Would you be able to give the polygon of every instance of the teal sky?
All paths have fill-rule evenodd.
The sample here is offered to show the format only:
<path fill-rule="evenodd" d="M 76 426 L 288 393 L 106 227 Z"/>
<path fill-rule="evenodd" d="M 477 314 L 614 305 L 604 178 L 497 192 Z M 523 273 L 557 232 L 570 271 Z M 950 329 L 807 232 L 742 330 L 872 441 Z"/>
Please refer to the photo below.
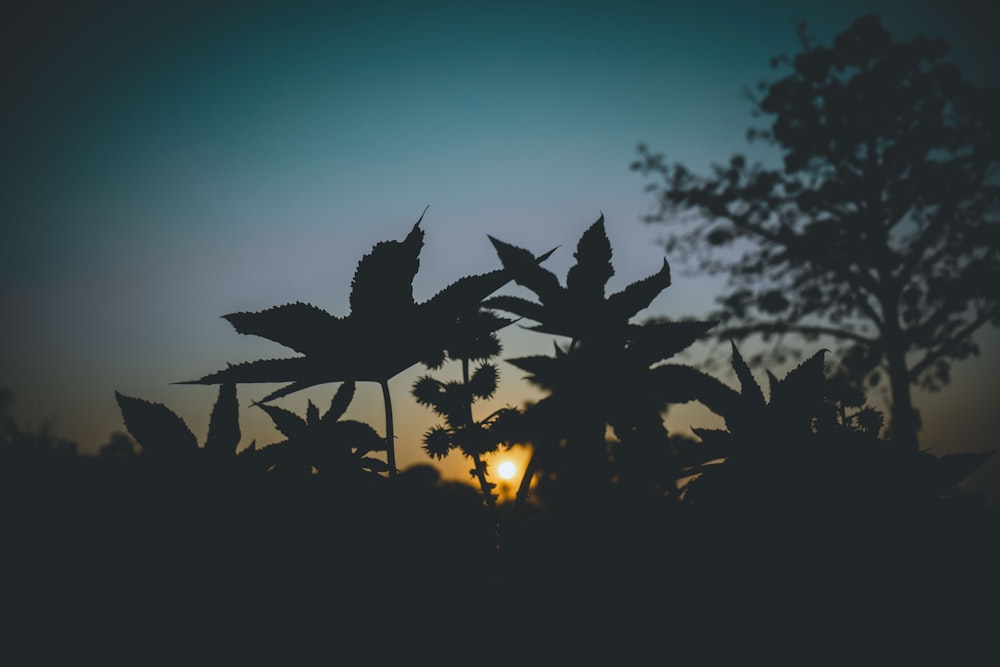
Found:
<path fill-rule="evenodd" d="M 426 240 L 414 293 L 420 301 L 459 277 L 499 266 L 487 234 L 538 252 L 562 245 L 547 266 L 563 277 L 578 237 L 603 212 L 615 255 L 611 290 L 656 271 L 663 256 L 656 229 L 639 222 L 652 204 L 643 179 L 628 168 L 640 140 L 699 170 L 748 148 L 743 135 L 752 121 L 742 88 L 770 75 L 769 58 L 798 48 L 792 22 L 803 18 L 823 43 L 861 14 L 875 10 L 898 39 L 922 34 L 945 37 L 970 80 L 996 85 L 996 24 L 978 2 L 603 2 L 91 2 L 9 2 L 3 11 L 0 128 L 0 313 L 0 384 L 16 392 L 15 415 L 27 426 L 47 422 L 91 453 L 122 427 L 113 391 L 166 403 L 203 439 L 215 388 L 171 385 L 240 361 L 289 354 L 277 344 L 236 334 L 220 315 L 301 300 L 344 315 L 355 264 L 377 241 L 402 238 L 427 204 Z M 1000 427 L 991 403 L 1000 354 L 991 342 L 980 360 L 957 373 L 955 386 L 934 399 L 949 410 L 925 409 L 926 437 L 946 448 L 958 428 L 977 449 L 992 444 L 981 435 Z M 436 420 L 407 393 L 419 367 L 391 382 L 399 422 L 398 463 L 429 462 L 419 448 L 419 434 Z M 646 314 L 698 315 L 711 305 L 712 283 L 675 274 L 674 282 Z M 247 407 L 242 415 L 245 440 L 266 444 L 279 438 L 261 411 Z M 384 433 L 378 388 L 361 386 L 352 410 Z M 551 349 L 546 338 L 512 330 L 505 334 L 506 357 Z M 502 367 L 501 404 L 535 396 L 513 367 Z M 280 401 L 301 413 L 308 395 L 327 401 L 333 386 Z M 701 412 L 676 411 L 676 428 L 703 424 Z M 240 387 L 244 405 L 268 388 Z M 461 477 L 468 466 L 460 459 L 443 467 Z"/>

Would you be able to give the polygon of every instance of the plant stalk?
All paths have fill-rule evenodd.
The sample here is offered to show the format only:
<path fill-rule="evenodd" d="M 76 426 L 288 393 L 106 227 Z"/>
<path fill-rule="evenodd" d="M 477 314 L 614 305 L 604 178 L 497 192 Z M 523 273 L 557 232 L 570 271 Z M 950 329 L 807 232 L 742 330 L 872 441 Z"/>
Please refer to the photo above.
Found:
<path fill-rule="evenodd" d="M 474 473 L 478 480 L 486 503 L 491 509 L 496 510 L 496 499 L 493 495 L 486 477 L 486 465 L 479 454 L 476 454 L 471 457 L 475 466 Z M 461 358 L 462 376 L 464 385 L 468 387 L 470 382 L 469 359 Z M 467 427 L 470 427 L 474 424 L 472 410 L 472 400 L 471 394 L 467 405 L 463 406 L 466 411 L 465 419 Z"/>
<path fill-rule="evenodd" d="M 389 477 L 394 478 L 397 474 L 394 446 L 393 416 L 392 411 L 391 398 L 388 385 L 388 380 L 384 379 L 378 381 L 381 387 L 385 409 L 387 463 L 389 470 Z"/>

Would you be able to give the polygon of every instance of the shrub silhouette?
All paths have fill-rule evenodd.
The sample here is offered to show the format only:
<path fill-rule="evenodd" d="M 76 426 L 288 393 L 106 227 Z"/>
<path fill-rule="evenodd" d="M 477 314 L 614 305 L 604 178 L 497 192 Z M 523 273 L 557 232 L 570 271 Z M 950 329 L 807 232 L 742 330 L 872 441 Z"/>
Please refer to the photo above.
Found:
<path fill-rule="evenodd" d="M 432 371 L 450 360 L 461 363 L 462 380 L 445 382 L 425 374 L 411 387 L 414 398 L 446 420 L 424 435 L 424 449 L 433 459 L 457 449 L 474 461 L 473 471 L 487 506 L 497 509 L 482 455 L 515 442 L 530 442 L 533 451 L 516 500 L 523 507 L 533 478 L 538 475 L 538 496 L 551 507 L 593 509 L 626 498 L 651 500 L 667 498 L 700 507 L 797 507 L 803 510 L 901 506 L 924 507 L 946 494 L 990 455 L 962 454 L 938 457 L 879 439 L 880 415 L 863 404 L 863 396 L 826 377 L 822 350 L 779 380 L 770 374 L 769 402 L 733 342 L 731 361 L 742 390 L 738 392 L 696 368 L 664 362 L 708 333 L 714 322 L 654 319 L 638 324 L 631 321 L 672 281 L 666 259 L 658 272 L 606 296 L 606 283 L 615 274 L 603 215 L 581 234 L 565 284 L 540 264 L 552 251 L 540 256 L 490 237 L 503 267 L 499 270 L 458 280 L 423 304 L 414 303 L 411 290 L 423 237 L 419 219 L 405 240 L 379 243 L 359 263 L 351 288 L 352 315 L 341 319 L 302 303 L 227 316 L 238 331 L 273 338 L 305 353 L 299 358 L 242 363 L 190 383 L 220 385 L 204 448 L 178 415 L 162 405 L 115 393 L 127 428 L 147 458 L 186 465 L 202 460 L 228 466 L 238 458 L 247 468 L 309 478 L 315 472 L 350 489 L 350 482 L 394 472 L 388 378 L 420 360 Z M 473 402 L 494 395 L 499 371 L 489 360 L 502 352 L 497 332 L 513 322 L 490 311 L 503 310 L 529 321 L 528 329 L 567 340 L 554 342 L 554 354 L 506 359 L 548 394 L 522 410 L 503 408 L 480 420 L 473 419 Z M 236 456 L 240 437 L 236 383 L 274 381 L 281 377 L 290 383 L 257 403 L 287 439 L 259 450 L 254 443 Z M 669 436 L 662 417 L 669 405 L 698 400 L 725 419 L 726 430 L 696 430 L 700 443 Z M 356 380 L 337 380 L 347 374 L 381 383 L 387 412 L 387 436 L 383 439 L 370 425 L 342 418 L 354 394 Z M 266 402 L 320 382 L 342 382 L 324 415 L 310 400 L 305 417 Z M 535 293 L 538 301 L 511 295 L 487 297 L 509 279 Z M 389 326 L 393 313 L 412 328 L 413 340 Z M 362 359 L 351 353 L 355 344 L 363 347 Z M 369 456 L 386 450 L 386 462 Z M 368 332 L 374 341 L 358 342 Z"/>
<path fill-rule="evenodd" d="M 740 392 L 718 392 L 713 407 L 725 420 L 725 430 L 694 429 L 714 459 L 691 470 L 699 475 L 686 486 L 685 501 L 698 505 L 787 519 L 789 514 L 812 518 L 836 515 L 861 519 L 884 518 L 883 512 L 923 512 L 954 488 L 993 453 L 955 454 L 938 457 L 897 442 L 879 438 L 882 416 L 870 407 L 846 405 L 841 391 L 825 374 L 825 349 L 816 353 L 780 379 L 769 372 L 769 401 L 733 342 L 732 364 L 740 384 Z"/>
<path fill-rule="evenodd" d="M 280 474 L 307 475 L 317 472 L 324 476 L 336 477 L 341 482 L 356 481 L 359 475 L 369 476 L 388 471 L 388 463 L 368 455 L 386 450 L 386 442 L 369 424 L 355 420 L 341 420 L 355 393 L 355 382 L 345 382 L 338 388 L 327 411 L 322 415 L 313 403 L 309 400 L 305 419 L 290 411 L 278 406 L 261 403 L 255 404 L 267 413 L 286 440 L 264 447 L 256 452 L 255 456 L 266 470 L 277 470 Z"/>
<path fill-rule="evenodd" d="M 263 311 L 234 313 L 224 316 L 239 333 L 261 336 L 302 353 L 299 357 L 253 361 L 234 365 L 186 384 L 250 383 L 290 383 L 267 395 L 261 403 L 322 383 L 350 381 L 376 381 L 382 389 L 386 418 L 386 443 L 389 475 L 394 477 L 396 470 L 392 409 L 388 381 L 399 373 L 424 360 L 440 360 L 443 341 L 455 338 L 454 330 L 462 316 L 476 310 L 483 299 L 511 280 L 504 270 L 464 277 L 452 283 L 424 303 L 416 303 L 413 297 L 412 282 L 419 268 L 419 255 L 423 245 L 422 214 L 403 241 L 380 241 L 358 263 L 352 282 L 350 297 L 350 316 L 337 317 L 317 307 L 299 302 L 271 308 Z M 541 262 L 547 254 L 536 259 Z"/>
<path fill-rule="evenodd" d="M 194 434 L 181 417 L 164 405 L 129 396 L 116 391 L 115 395 L 127 430 L 141 448 L 143 455 L 163 461 L 186 463 L 195 462 L 199 457 L 217 462 L 235 459 L 241 435 L 236 384 L 224 383 L 219 386 L 217 398 L 211 413 L 208 432 L 204 446 L 200 447 Z M 252 451 L 255 445 L 251 444 L 245 451 Z"/>
<path fill-rule="evenodd" d="M 524 420 L 535 448 L 517 495 L 523 505 L 534 474 L 539 474 L 538 493 L 553 502 L 559 494 L 576 503 L 605 496 L 613 485 L 661 495 L 674 495 L 678 470 L 674 470 L 671 444 L 662 419 L 668 395 L 674 399 L 685 396 L 684 388 L 675 386 L 670 376 L 650 367 L 684 350 L 706 333 L 713 323 L 696 321 L 659 321 L 637 324 L 630 321 L 671 283 L 669 265 L 665 259 L 658 272 L 606 296 L 606 282 L 613 276 L 612 251 L 601 216 L 580 236 L 574 256 L 577 261 L 568 271 L 565 285 L 551 272 L 538 265 L 528 251 L 490 237 L 500 259 L 516 283 L 536 293 L 537 301 L 515 296 L 496 296 L 485 301 L 484 306 L 506 311 L 537 323 L 530 330 L 569 339 L 568 343 L 554 342 L 554 354 L 507 359 L 508 363 L 528 373 L 527 380 L 547 391 L 548 395 L 527 409 Z M 619 442 L 611 445 L 605 436 L 609 425 Z"/>
<path fill-rule="evenodd" d="M 769 373 L 768 397 L 733 343 L 730 361 L 739 381 L 738 391 L 692 366 L 664 362 L 710 330 L 711 322 L 654 320 L 631 322 L 670 282 L 669 266 L 610 295 L 604 291 L 614 269 L 602 216 L 581 235 L 565 287 L 527 251 L 493 239 L 504 273 L 538 299 L 504 296 L 483 300 L 464 291 L 482 282 L 457 283 L 455 300 L 428 324 L 420 359 L 432 372 L 451 360 L 461 365 L 461 379 L 447 382 L 425 373 L 411 388 L 412 396 L 444 419 L 423 441 L 431 458 L 456 450 L 472 459 L 479 486 L 444 482 L 429 463 L 392 474 L 385 439 L 370 425 L 344 418 L 359 380 L 328 380 L 339 367 L 333 364 L 309 376 L 286 375 L 288 394 L 314 380 L 341 382 L 325 412 L 309 401 L 304 416 L 266 402 L 258 403 L 286 439 L 270 446 L 241 448 L 237 383 L 272 364 L 244 364 L 225 380 L 209 376 L 220 387 L 203 447 L 181 417 L 165 406 L 115 392 L 126 428 L 142 450 L 138 457 L 93 457 L 100 467 L 35 470 L 2 467 L 0 510 L 15 516 L 4 524 L 16 579 L 30 582 L 14 599 L 30 604 L 84 600 L 90 613 L 95 603 L 174 630 L 176 609 L 184 607 L 189 628 L 217 628 L 231 621 L 244 639 L 247 617 L 275 635 L 292 626 L 324 639 L 329 625 L 354 640 L 366 631 L 383 642 L 405 627 L 428 633 L 457 625 L 478 641 L 484 619 L 538 615 L 537 631 L 562 651 L 591 648 L 552 628 L 560 622 L 613 637 L 618 649 L 647 648 L 660 627 L 727 636 L 732 629 L 788 627 L 761 616 L 756 600 L 767 598 L 789 619 L 844 628 L 840 602 L 917 590 L 920 613 L 953 608 L 948 590 L 972 591 L 1000 556 L 995 519 L 950 490 L 988 455 L 934 456 L 879 438 L 880 417 L 825 370 L 822 350 L 779 379 Z M 491 310 L 511 312 L 540 334 L 557 336 L 553 354 L 507 359 L 548 393 L 539 402 L 475 419 L 472 407 L 497 389 L 500 329 L 513 322 Z M 524 484 L 514 504 L 496 505 L 482 455 L 513 442 L 530 444 L 542 502 L 528 503 Z M 696 429 L 698 442 L 667 434 L 662 415 L 670 404 L 700 400 L 725 420 L 725 430 Z M 300 303 L 275 320 L 276 331 L 292 331 L 295 314 L 320 312 Z M 91 568 L 78 576 L 56 566 L 69 553 Z M 912 553 L 928 556 L 945 574 L 929 579 Z M 1 410 L 5 451 L 13 428 Z M 374 253 L 414 252 L 405 242 Z M 893 599 L 877 613 L 908 611 Z M 471 602 L 484 613 L 453 616 Z M 292 364 L 306 369 L 319 349 Z M 359 300 L 368 278 L 355 283 Z M 850 594 L 834 590 L 847 581 Z"/>
<path fill-rule="evenodd" d="M 23 428 L 11 413 L 11 407 L 15 399 L 15 393 L 8 388 L 0 386 L 0 456 L 12 462 L 19 461 L 29 464 L 71 459 L 77 456 L 77 442 L 58 436 L 51 432 L 49 424 L 44 424 L 37 428 Z"/>

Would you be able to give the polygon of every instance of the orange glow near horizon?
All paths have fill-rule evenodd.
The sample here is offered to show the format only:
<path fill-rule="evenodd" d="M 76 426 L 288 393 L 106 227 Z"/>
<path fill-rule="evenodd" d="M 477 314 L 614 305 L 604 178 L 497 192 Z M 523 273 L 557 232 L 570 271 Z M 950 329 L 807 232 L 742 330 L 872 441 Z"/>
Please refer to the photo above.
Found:
<path fill-rule="evenodd" d="M 523 445 L 516 445 L 507 450 L 499 451 L 489 457 L 488 464 L 488 474 L 490 481 L 496 484 L 496 491 L 502 501 L 513 500 L 521 483 L 531 457 L 531 447 Z"/>

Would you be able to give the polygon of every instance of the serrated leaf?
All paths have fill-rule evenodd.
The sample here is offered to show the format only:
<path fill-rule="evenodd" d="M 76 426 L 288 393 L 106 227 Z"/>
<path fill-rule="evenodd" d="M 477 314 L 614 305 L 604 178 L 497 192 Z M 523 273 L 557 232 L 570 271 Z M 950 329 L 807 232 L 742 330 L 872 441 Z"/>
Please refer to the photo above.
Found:
<path fill-rule="evenodd" d="M 524 269 L 523 274 L 511 267 L 526 263 L 530 255 L 525 251 L 491 238 L 505 267 L 511 270 L 516 282 L 535 291 L 539 304 L 513 298 L 499 298 L 488 302 L 489 307 L 509 308 L 509 312 L 534 320 L 537 324 L 526 328 L 533 331 L 566 337 L 582 343 L 623 344 L 630 318 L 649 303 L 670 281 L 669 265 L 665 262 L 657 274 L 636 282 L 608 298 L 604 298 L 604 286 L 614 272 L 611 262 L 611 249 L 604 228 L 603 215 L 581 235 L 575 255 L 579 261 L 567 273 L 567 286 L 563 288 L 556 277 L 549 272 L 542 273 L 536 269 Z"/>
<path fill-rule="evenodd" d="M 211 413 L 205 445 L 205 450 L 215 455 L 224 456 L 231 456 L 236 452 L 241 436 L 239 420 L 239 408 L 235 383 L 222 383 L 219 387 L 218 396 Z"/>
<path fill-rule="evenodd" d="M 261 403 L 254 404 L 263 410 L 269 415 L 278 431 L 290 441 L 295 441 L 302 440 L 308 437 L 308 426 L 307 422 L 293 412 L 278 406 Z"/>
<path fill-rule="evenodd" d="M 293 304 L 255 313 L 234 314 L 228 317 L 240 331 L 259 335 L 306 351 L 303 357 L 254 361 L 237 365 L 182 384 L 253 383 L 290 383 L 261 400 L 270 401 L 316 385 L 330 382 L 361 381 L 383 382 L 421 361 L 441 358 L 442 342 L 450 339 L 463 315 L 475 311 L 483 299 L 510 280 L 503 270 L 459 279 L 422 304 L 413 303 L 412 280 L 419 265 L 418 256 L 424 239 L 418 221 L 405 240 L 379 243 L 360 261 L 352 284 L 350 317 L 337 318 L 307 304 Z M 551 253 L 547 253 L 534 260 L 541 261 Z"/>
<path fill-rule="evenodd" d="M 387 312 L 393 312 L 410 307 L 413 303 L 412 283 L 419 268 L 419 255 L 423 245 L 424 233 L 420 226 L 423 217 L 423 213 L 403 241 L 392 240 L 379 242 L 359 261 L 351 284 L 350 303 L 351 315 L 361 319 L 383 319 Z"/>
<path fill-rule="evenodd" d="M 128 396 L 116 391 L 115 395 L 127 430 L 144 451 L 157 456 L 168 456 L 187 455 L 199 449 L 196 437 L 187 426 L 183 419 L 163 404 L 146 401 L 142 399 Z"/>
<path fill-rule="evenodd" d="M 699 369 L 684 364 L 663 364 L 649 370 L 649 384 L 660 401 L 670 404 L 677 404 L 695 401 L 700 402 L 713 412 L 725 418 L 739 410 L 740 394 L 721 381 Z"/>
<path fill-rule="evenodd" d="M 609 315 L 611 317 L 627 320 L 649 306 L 658 295 L 671 284 L 671 277 L 669 265 L 665 257 L 661 268 L 654 274 L 629 284 L 622 290 L 609 296 L 607 300 Z"/>
<path fill-rule="evenodd" d="M 311 400 L 307 401 L 306 420 L 306 424 L 314 429 L 319 426 L 321 420 L 318 408 Z"/>
<path fill-rule="evenodd" d="M 518 296 L 504 295 L 499 295 L 485 300 L 481 305 L 485 308 L 496 309 L 511 313 L 519 317 L 538 322 L 544 321 L 546 310 L 543 305 Z"/>
<path fill-rule="evenodd" d="M 329 433 L 331 440 L 339 446 L 345 446 L 357 450 L 357 454 L 362 455 L 371 452 L 386 451 L 386 441 L 369 424 L 355 420 L 341 420 L 331 426 Z"/>
<path fill-rule="evenodd" d="M 327 347 L 330 341 L 342 337 L 345 325 L 344 321 L 313 305 L 297 302 L 254 312 L 238 312 L 222 316 L 234 327 L 238 333 L 258 336 L 271 340 L 303 354 L 312 354 Z"/>
<path fill-rule="evenodd" d="M 825 397 L 825 363 L 824 354 L 830 351 L 822 349 L 798 365 L 790 371 L 772 388 L 771 397 L 771 405 L 777 405 L 792 404 L 796 405 L 815 404 L 822 402 Z"/>
<path fill-rule="evenodd" d="M 320 379 L 321 380 L 311 380 L 294 382 L 271 392 L 256 403 L 266 403 L 292 394 L 297 392 L 317 385 L 326 383 L 328 381 Z"/>
<path fill-rule="evenodd" d="M 514 366 L 533 375 L 544 374 L 558 368 L 556 358 L 540 355 L 531 355 L 531 356 L 508 359 L 504 361 Z"/>
<path fill-rule="evenodd" d="M 530 252 L 522 248 L 501 241 L 489 235 L 489 239 L 493 245 L 502 264 L 516 283 L 533 291 L 543 303 L 552 299 L 558 299 L 563 288 L 554 274 L 540 265 L 538 259 Z"/>
<path fill-rule="evenodd" d="M 352 381 L 347 381 L 342 383 L 332 398 L 330 406 L 322 418 L 323 423 L 330 423 L 335 422 L 341 418 L 346 412 L 355 395 L 356 389 L 356 383 Z"/>
<path fill-rule="evenodd" d="M 435 316 L 442 314 L 453 316 L 478 309 L 482 300 L 509 282 L 511 278 L 508 272 L 501 269 L 489 273 L 466 276 L 453 282 L 438 292 L 422 304 L 423 310 Z"/>
<path fill-rule="evenodd" d="M 765 405 L 765 399 L 761 388 L 755 380 L 749 367 L 741 355 L 735 343 L 731 340 L 732 360 L 732 365 L 735 371 L 741 387 L 741 394 L 745 403 L 747 403 L 752 407 Z"/>
<path fill-rule="evenodd" d="M 233 364 L 222 370 L 210 374 L 196 380 L 178 382 L 177 384 L 210 384 L 233 383 L 237 384 L 254 383 L 281 383 L 293 381 L 304 375 L 310 376 L 316 374 L 315 367 L 307 357 L 293 357 L 284 359 L 269 359 Z"/>
<path fill-rule="evenodd" d="M 670 321 L 660 320 L 639 325 L 629 325 L 628 330 L 632 341 L 629 345 L 630 352 L 639 359 L 643 360 L 646 366 L 675 356 L 703 338 L 710 329 L 715 326 L 715 322 L 707 322 L 690 320 Z"/>
<path fill-rule="evenodd" d="M 581 296 L 585 302 L 593 300 L 595 302 L 603 299 L 606 282 L 615 274 L 611 261 L 612 253 L 611 245 L 605 230 L 603 213 L 580 237 L 574 257 L 577 261 L 567 272 L 566 289 L 571 292 Z"/>
<path fill-rule="evenodd" d="M 766 375 L 768 379 L 768 392 L 771 402 L 773 402 L 776 391 L 780 391 L 778 389 L 780 382 L 773 372 L 766 368 Z"/>

